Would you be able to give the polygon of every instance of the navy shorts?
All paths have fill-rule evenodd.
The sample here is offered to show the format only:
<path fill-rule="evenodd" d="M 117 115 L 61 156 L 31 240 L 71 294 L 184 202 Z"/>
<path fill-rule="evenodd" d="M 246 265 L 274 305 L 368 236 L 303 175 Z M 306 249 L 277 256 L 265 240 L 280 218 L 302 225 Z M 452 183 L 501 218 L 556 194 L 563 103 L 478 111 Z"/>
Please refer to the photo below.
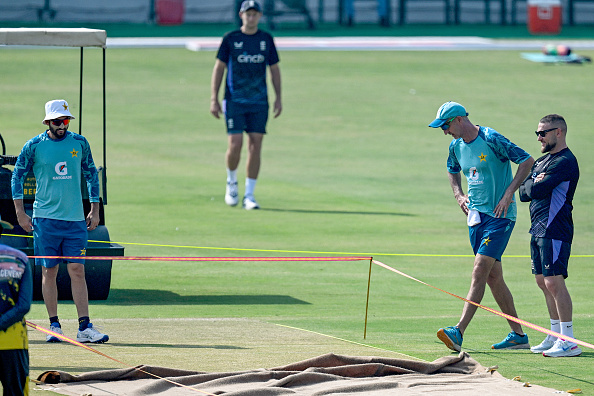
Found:
<path fill-rule="evenodd" d="M 481 213 L 480 212 L 481 222 L 474 226 L 469 226 L 469 236 L 471 245 L 475 255 L 478 254 L 494 258 L 500 262 L 508 243 L 516 222 L 505 218 L 497 218 Z"/>
<path fill-rule="evenodd" d="M 566 279 L 568 276 L 568 265 L 571 249 L 571 243 L 553 239 L 536 237 L 532 236 L 530 244 L 531 256 L 532 273 L 536 275 L 542 274 L 544 277 L 551 276 L 561 275 Z"/>
<path fill-rule="evenodd" d="M 223 103 L 223 111 L 225 115 L 227 130 L 227 134 L 234 134 L 246 132 L 249 133 L 253 132 L 265 134 L 269 110 L 268 104 L 254 105 L 244 105 L 224 100 Z"/>
<path fill-rule="evenodd" d="M 36 256 L 85 256 L 88 236 L 87 230 L 86 221 L 66 221 L 42 218 L 33 218 L 34 236 L 34 251 Z M 84 258 L 63 260 L 61 259 L 36 259 L 36 265 L 41 265 L 47 268 L 52 268 L 62 262 L 85 263 Z"/>

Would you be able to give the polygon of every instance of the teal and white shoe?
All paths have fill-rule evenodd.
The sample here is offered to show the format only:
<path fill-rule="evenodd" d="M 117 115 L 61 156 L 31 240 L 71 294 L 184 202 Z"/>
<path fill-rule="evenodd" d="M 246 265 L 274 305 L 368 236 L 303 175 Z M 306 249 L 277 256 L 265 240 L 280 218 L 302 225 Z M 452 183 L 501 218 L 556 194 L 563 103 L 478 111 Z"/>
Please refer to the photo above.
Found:
<path fill-rule="evenodd" d="M 461 351 L 461 347 L 463 340 L 462 335 L 458 327 L 451 326 L 444 328 L 440 328 L 437 333 L 437 337 L 450 349 L 457 352 Z"/>
<path fill-rule="evenodd" d="M 511 331 L 504 340 L 491 346 L 492 349 L 530 349 L 529 340 L 528 342 L 528 337 L 525 333 L 522 337 L 515 332 Z"/>

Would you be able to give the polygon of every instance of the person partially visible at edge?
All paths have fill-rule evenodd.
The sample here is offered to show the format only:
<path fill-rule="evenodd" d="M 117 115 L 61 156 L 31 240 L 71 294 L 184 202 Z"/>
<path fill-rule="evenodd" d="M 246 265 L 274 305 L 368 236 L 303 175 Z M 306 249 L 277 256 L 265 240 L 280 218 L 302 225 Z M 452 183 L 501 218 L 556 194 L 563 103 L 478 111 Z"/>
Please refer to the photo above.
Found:
<path fill-rule="evenodd" d="M 35 256 L 44 256 L 81 257 L 64 260 L 52 258 L 36 258 L 34 262 L 42 267 L 42 294 L 49 317 L 50 330 L 57 335 L 48 334 L 46 340 L 50 342 L 60 342 L 59 334 L 63 334 L 58 316 L 58 298 L 57 277 L 61 261 L 65 262 L 71 282 L 72 295 L 79 319 L 77 341 L 82 342 L 102 343 L 108 341 L 109 337 L 96 329 L 90 322 L 89 315 L 88 292 L 84 267 L 88 235 L 88 231 L 94 230 L 99 223 L 99 190 L 98 173 L 93 160 L 89 143 L 83 136 L 68 131 L 70 121 L 74 118 L 70 112 L 68 103 L 62 99 L 48 101 L 45 105 L 45 117 L 42 122 L 48 129 L 25 144 L 17 159 L 11 181 L 14 204 L 19 225 L 27 232 L 33 232 Z M 32 168 L 36 181 L 36 189 L 32 218 L 25 212 L 23 187 L 25 178 Z M 86 180 L 91 208 L 86 218 L 83 209 L 81 186 L 81 174 Z"/>
<path fill-rule="evenodd" d="M 573 207 L 572 203 L 579 178 L 579 169 L 577 160 L 566 144 L 567 126 L 565 119 L 557 114 L 551 114 L 541 118 L 536 131 L 537 139 L 541 145 L 541 152 L 546 154 L 536 160 L 529 175 L 520 187 L 519 192 L 521 202 L 530 202 L 531 228 L 530 227 L 531 240 L 530 244 L 532 269 L 537 284 L 543 292 L 550 319 L 551 330 L 573 339 L 572 300 L 564 280 L 568 277 L 568 264 L 574 231 L 572 215 Z M 548 357 L 569 357 L 578 356 L 583 352 L 576 343 L 549 335 L 538 345 L 530 350 Z"/>
<path fill-rule="evenodd" d="M 502 312 L 517 318 L 513 297 L 503 277 L 502 257 L 514 227 L 516 219 L 516 203 L 513 195 L 528 174 L 534 161 L 528 153 L 491 128 L 473 124 L 469 119 L 467 110 L 458 103 L 449 101 L 443 104 L 437 111 L 436 119 L 430 123 L 428 127 L 441 128 L 444 134 L 452 136 L 447 163 L 448 177 L 456 200 L 462 211 L 467 217 L 470 241 L 475 256 L 470 288 L 466 299 L 479 304 L 482 300 L 487 284 Z M 449 348 L 455 351 L 461 351 L 463 336 L 478 307 L 473 304 L 465 302 L 460 320 L 457 325 L 439 329 L 437 333 L 438 338 Z M 503 341 L 492 345 L 492 349 L 526 349 L 530 347 L 527 335 L 523 332 L 520 324 L 512 320 L 508 320 L 511 331 Z M 464 173 L 467 181 L 467 195 L 463 190 L 460 173 Z M 510 161 L 519 165 L 513 178 Z"/>
<path fill-rule="evenodd" d="M 0 381 L 4 390 L 4 395 L 29 395 L 29 365 L 28 338 L 25 320 L 25 315 L 29 312 L 32 300 L 33 288 L 32 273 L 27 256 L 22 252 L 4 244 L 0 244 Z M 3 227 L 12 228 L 10 223 L 0 221 L 0 236 L 2 235 Z"/>
<path fill-rule="evenodd" d="M 281 78 L 278 55 L 273 38 L 270 34 L 259 29 L 258 25 L 263 12 L 259 2 L 252 0 L 246 0 L 241 5 L 239 14 L 242 21 L 242 28 L 225 35 L 219 48 L 212 75 L 210 113 L 218 119 L 221 113 L 225 114 L 228 144 L 226 155 L 227 181 L 225 199 L 226 205 L 237 206 L 239 199 L 237 173 L 243 142 L 243 132 L 247 132 L 248 142 L 248 155 L 246 167 L 245 193 L 242 202 L 243 209 L 259 209 L 254 193 L 260 169 L 262 145 L 268 119 L 269 106 L 266 79 L 266 70 L 268 66 L 276 97 L 273 107 L 274 118 L 278 117 L 282 112 L 281 89 Z M 218 97 L 225 70 L 227 70 L 224 99 L 222 107 Z"/>

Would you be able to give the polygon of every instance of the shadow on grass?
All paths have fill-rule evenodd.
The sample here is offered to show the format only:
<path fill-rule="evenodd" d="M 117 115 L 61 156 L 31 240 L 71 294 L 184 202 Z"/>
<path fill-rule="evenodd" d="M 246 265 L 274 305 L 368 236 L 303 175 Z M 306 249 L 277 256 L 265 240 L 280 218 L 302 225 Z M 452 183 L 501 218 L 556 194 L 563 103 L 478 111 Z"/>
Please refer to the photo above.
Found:
<path fill-rule="evenodd" d="M 184 296 L 178 294 L 170 291 L 145 289 L 111 289 L 107 302 L 111 305 L 308 305 L 311 303 L 285 295 L 206 295 Z"/>
<path fill-rule="evenodd" d="M 302 213 L 315 214 L 336 214 L 359 215 L 366 215 L 389 216 L 400 216 L 409 217 L 418 216 L 415 214 L 408 213 L 390 212 L 380 212 L 358 211 L 352 211 L 330 210 L 320 210 L 298 209 L 291 209 L 269 208 L 259 208 L 263 211 L 282 212 Z"/>

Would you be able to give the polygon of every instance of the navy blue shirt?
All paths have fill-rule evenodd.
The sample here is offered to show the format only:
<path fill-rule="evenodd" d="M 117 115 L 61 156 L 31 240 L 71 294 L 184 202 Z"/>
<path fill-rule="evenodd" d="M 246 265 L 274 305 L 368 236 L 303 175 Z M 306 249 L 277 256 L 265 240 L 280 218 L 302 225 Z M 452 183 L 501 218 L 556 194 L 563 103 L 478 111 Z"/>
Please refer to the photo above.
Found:
<path fill-rule="evenodd" d="M 539 158 L 533 165 L 531 174 L 519 188 L 520 200 L 524 202 L 530 202 L 531 227 L 529 232 L 535 237 L 549 238 L 571 243 L 574 231 L 572 216 L 572 202 L 579 178 L 579 169 L 577 160 L 568 147 L 555 154 L 547 154 Z M 544 179 L 535 183 L 534 178 L 544 172 Z"/>
<path fill-rule="evenodd" d="M 266 69 L 268 65 L 273 65 L 279 62 L 278 54 L 272 37 L 269 33 L 259 30 L 253 35 L 244 34 L 240 29 L 224 35 L 216 57 L 227 65 L 227 74 L 224 100 L 242 104 L 268 104 L 268 98 L 266 80 Z"/>

